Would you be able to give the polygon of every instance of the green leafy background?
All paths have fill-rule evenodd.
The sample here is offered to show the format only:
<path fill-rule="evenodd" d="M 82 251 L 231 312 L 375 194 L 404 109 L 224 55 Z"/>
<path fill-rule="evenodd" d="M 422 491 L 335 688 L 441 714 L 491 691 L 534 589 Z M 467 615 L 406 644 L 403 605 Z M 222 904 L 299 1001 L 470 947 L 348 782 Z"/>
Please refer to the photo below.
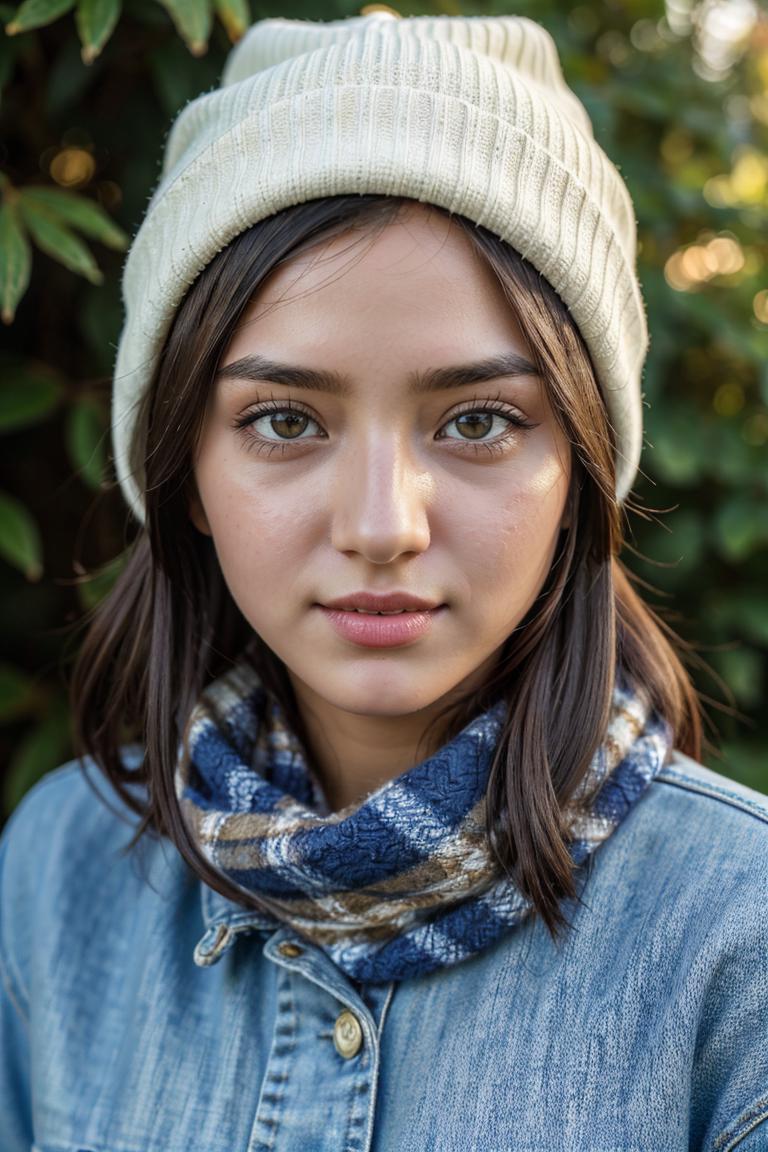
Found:
<path fill-rule="evenodd" d="M 124 255 L 159 175 L 162 144 L 173 117 L 186 102 L 218 82 L 227 52 L 251 21 L 272 15 L 329 20 L 360 14 L 361 6 L 344 0 L 263 5 L 236 0 L 27 0 L 20 6 L 0 4 L 0 330 L 0 637 L 0 821 L 34 782 L 72 753 L 66 684 L 85 614 L 110 587 L 133 532 L 113 477 L 108 430 L 110 379 L 121 322 L 120 276 Z M 757 11 L 739 30 L 714 0 L 633 0 L 577 4 L 520 0 L 515 3 L 400 4 L 400 14 L 522 14 L 544 23 L 559 45 L 565 76 L 587 106 L 598 138 L 631 187 L 640 229 L 639 271 L 653 336 L 644 379 L 646 443 L 636 494 L 647 512 L 632 517 L 626 560 L 647 586 L 646 595 L 707 663 L 691 665 L 697 685 L 711 705 L 705 764 L 768 793 L 768 717 L 763 706 L 768 652 L 768 102 L 768 19 Z M 730 11 L 750 11 L 746 0 Z"/>

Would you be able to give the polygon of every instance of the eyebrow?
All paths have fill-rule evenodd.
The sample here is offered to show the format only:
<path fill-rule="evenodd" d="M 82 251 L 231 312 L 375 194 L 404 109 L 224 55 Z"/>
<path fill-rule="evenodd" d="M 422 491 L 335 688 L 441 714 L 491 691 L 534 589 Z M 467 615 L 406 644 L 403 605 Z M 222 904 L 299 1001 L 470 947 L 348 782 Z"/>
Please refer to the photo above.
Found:
<path fill-rule="evenodd" d="M 257 354 L 249 354 L 226 365 L 217 372 L 216 379 L 222 378 L 254 382 L 267 381 L 296 388 L 319 391 L 342 396 L 350 396 L 354 390 L 350 378 L 340 373 L 280 363 Z M 422 373 L 415 371 L 408 378 L 408 389 L 416 394 L 421 394 L 463 387 L 504 377 L 539 376 L 536 366 L 517 352 L 506 352 L 477 362 L 432 369 Z"/>

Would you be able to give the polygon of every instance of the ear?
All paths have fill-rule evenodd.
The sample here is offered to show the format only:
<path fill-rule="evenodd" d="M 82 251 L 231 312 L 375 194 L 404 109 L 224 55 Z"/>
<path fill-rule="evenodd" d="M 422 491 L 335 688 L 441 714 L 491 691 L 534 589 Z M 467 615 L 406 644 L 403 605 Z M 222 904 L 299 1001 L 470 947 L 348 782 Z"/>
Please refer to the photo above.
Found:
<path fill-rule="evenodd" d="M 188 508 L 190 520 L 195 528 L 204 535 L 213 536 L 199 494 L 195 485 L 188 498 Z"/>

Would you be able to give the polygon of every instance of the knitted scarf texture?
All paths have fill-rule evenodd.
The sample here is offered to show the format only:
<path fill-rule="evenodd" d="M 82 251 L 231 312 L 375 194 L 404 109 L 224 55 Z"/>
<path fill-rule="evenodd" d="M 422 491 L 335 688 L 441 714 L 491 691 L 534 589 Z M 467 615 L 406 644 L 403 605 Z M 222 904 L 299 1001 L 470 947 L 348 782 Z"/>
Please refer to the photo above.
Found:
<path fill-rule="evenodd" d="M 530 912 L 531 904 L 492 858 L 485 826 L 487 781 L 505 715 L 503 699 L 477 716 L 434 754 L 381 786 L 360 802 L 331 813 L 304 751 L 273 695 L 266 690 L 246 656 L 202 692 L 179 749 L 174 785 L 183 816 L 198 849 L 215 868 L 247 893 L 256 895 L 265 912 L 321 948 L 348 977 L 365 983 L 398 980 L 451 966 L 488 948 Z M 672 742 L 669 727 L 649 709 L 647 701 L 617 676 L 607 733 L 567 810 L 570 856 L 578 866 L 619 826 L 665 762 Z"/>

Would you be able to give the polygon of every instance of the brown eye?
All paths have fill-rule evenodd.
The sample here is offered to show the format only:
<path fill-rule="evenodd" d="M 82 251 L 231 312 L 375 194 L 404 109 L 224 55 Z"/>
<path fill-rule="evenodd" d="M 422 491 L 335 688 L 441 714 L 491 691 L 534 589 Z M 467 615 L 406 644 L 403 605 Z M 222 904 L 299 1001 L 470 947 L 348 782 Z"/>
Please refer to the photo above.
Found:
<path fill-rule="evenodd" d="M 490 430 L 493 424 L 494 414 L 490 412 L 478 411 L 476 412 L 464 413 L 454 419 L 454 423 L 464 431 L 469 433 L 471 439 L 479 438 L 487 434 Z"/>
<path fill-rule="evenodd" d="M 502 402 L 480 402 L 476 400 L 469 403 L 455 414 L 442 428 L 439 438 L 450 440 L 460 445 L 486 448 L 493 451 L 502 451 L 535 425 L 525 419 L 520 412 Z M 452 427 L 458 428 L 460 436 L 447 435 L 445 429 Z M 500 431 L 494 436 L 489 436 L 497 420 Z"/>
<path fill-rule="evenodd" d="M 303 430 L 309 418 L 302 414 L 290 413 L 284 415 L 273 415 L 268 418 L 270 428 L 280 436 L 284 436 L 291 439 L 296 438 Z"/>
<path fill-rule="evenodd" d="M 286 402 L 269 401 L 245 413 L 235 421 L 235 427 L 252 440 L 275 445 L 297 440 L 301 437 L 308 424 L 316 424 L 315 420 L 306 412 L 294 403 Z"/>

